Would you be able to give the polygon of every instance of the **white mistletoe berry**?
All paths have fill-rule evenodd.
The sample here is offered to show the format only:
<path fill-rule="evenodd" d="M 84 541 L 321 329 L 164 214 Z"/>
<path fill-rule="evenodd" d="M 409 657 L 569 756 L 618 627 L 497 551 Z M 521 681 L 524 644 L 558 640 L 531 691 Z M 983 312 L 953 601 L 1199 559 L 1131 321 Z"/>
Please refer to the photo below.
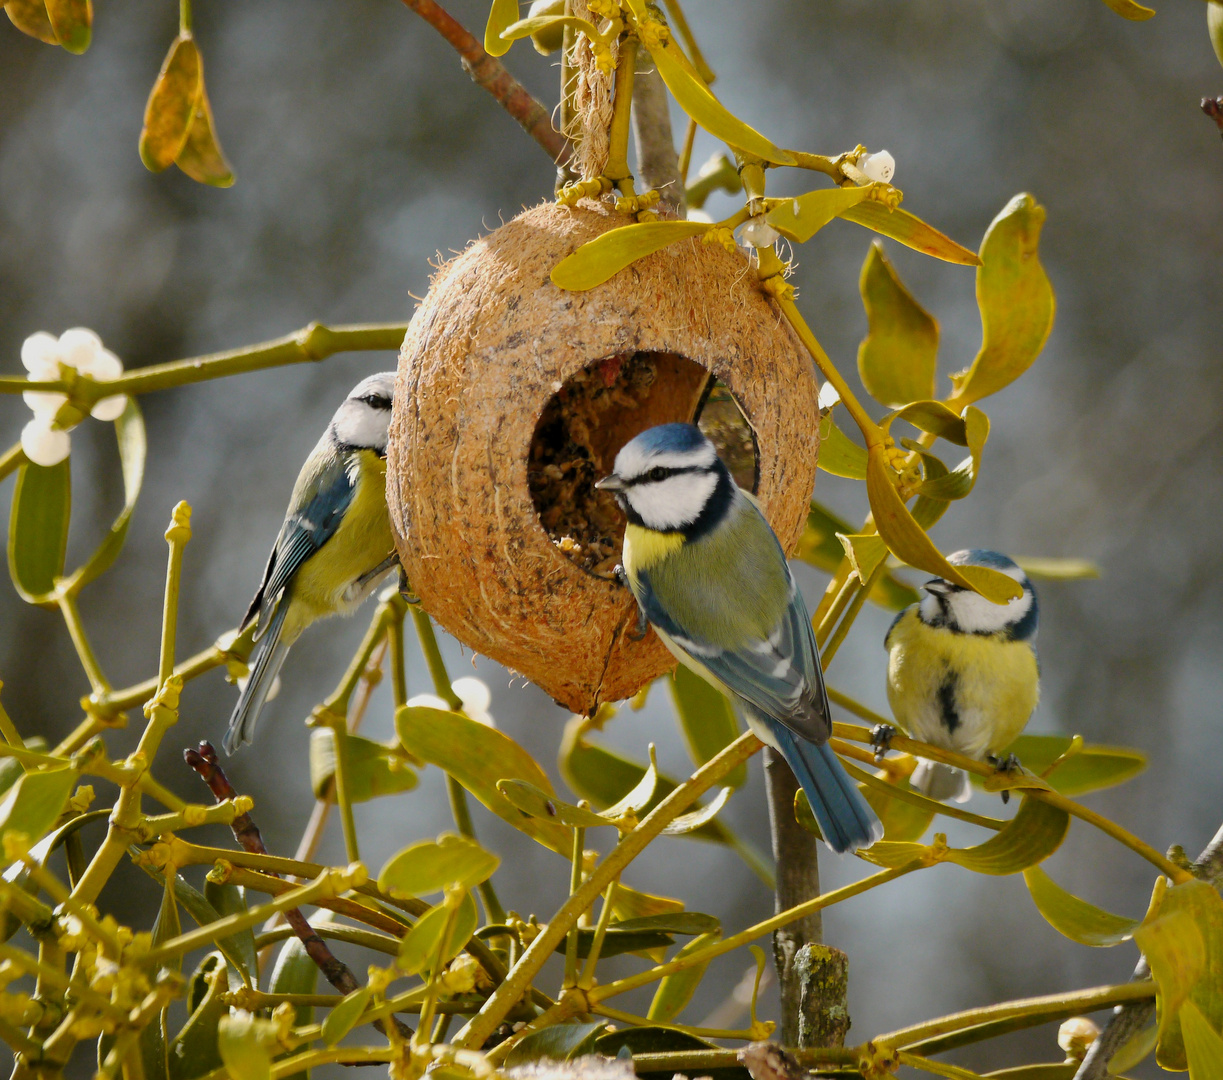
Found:
<path fill-rule="evenodd" d="M 764 248 L 771 247 L 780 237 L 778 231 L 766 221 L 763 215 L 759 215 L 750 219 L 742 228 L 741 237 L 744 244 L 754 248 Z"/>
<path fill-rule="evenodd" d="M 21 446 L 26 457 L 36 465 L 47 467 L 59 464 L 68 456 L 70 449 L 70 437 L 68 432 L 53 426 L 53 416 L 36 414 L 23 428 L 21 436 Z"/>
<path fill-rule="evenodd" d="M 869 180 L 889 184 L 895 172 L 895 159 L 888 151 L 882 150 L 875 153 L 869 153 L 862 156 L 857 163 L 859 169 Z"/>
<path fill-rule="evenodd" d="M 123 364 L 115 354 L 104 347 L 98 335 L 88 328 L 78 327 L 67 330 L 57 338 L 43 330 L 29 336 L 22 344 L 21 359 L 32 381 L 58 381 L 61 376 L 61 364 L 101 382 L 117 380 L 123 373 Z M 50 422 L 68 399 L 62 392 L 25 391 L 22 397 L 37 419 L 44 422 L 30 434 L 30 439 L 43 455 L 63 451 L 58 460 L 67 454 L 66 442 L 46 434 L 50 429 Z M 105 397 L 97 401 L 91 410 L 91 416 L 103 421 L 114 421 L 126 410 L 127 396 L 120 394 Z"/>
<path fill-rule="evenodd" d="M 468 676 L 453 680 L 452 689 L 463 703 L 463 710 L 468 717 L 488 727 L 496 727 L 493 719 L 488 710 L 491 704 L 491 693 L 487 685 L 476 677 Z"/>

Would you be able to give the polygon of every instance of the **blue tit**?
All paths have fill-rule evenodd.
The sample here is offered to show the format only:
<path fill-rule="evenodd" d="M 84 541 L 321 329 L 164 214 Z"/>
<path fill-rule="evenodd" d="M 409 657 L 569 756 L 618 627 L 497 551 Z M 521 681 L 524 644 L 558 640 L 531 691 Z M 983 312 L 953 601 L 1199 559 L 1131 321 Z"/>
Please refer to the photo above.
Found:
<path fill-rule="evenodd" d="M 963 550 L 947 557 L 953 565 L 989 567 L 1011 577 L 1022 586 L 1023 594 L 1000 606 L 974 592 L 937 577 L 922 586 L 928 595 L 899 614 L 885 637 L 889 655 L 887 690 L 893 714 L 900 727 L 912 737 L 978 760 L 993 759 L 1020 735 L 1039 701 L 1039 669 L 1035 646 L 1038 621 L 1038 599 L 1024 571 L 1008 557 L 990 550 Z M 911 777 L 912 784 L 931 798 L 964 802 L 970 797 L 969 777 L 965 771 L 922 759 Z"/>
<path fill-rule="evenodd" d="M 595 486 L 613 493 L 628 518 L 623 547 L 623 575 L 638 604 L 643 628 L 647 621 L 676 658 L 740 705 L 754 734 L 783 754 L 805 792 L 827 844 L 839 853 L 870 845 L 882 835 L 882 825 L 830 748 L 831 715 L 810 618 L 778 539 L 753 498 L 736 486 L 712 443 L 692 424 L 674 423 L 651 428 L 625 445 L 616 456 L 613 473 Z"/>
<path fill-rule="evenodd" d="M 397 562 L 385 496 L 386 451 L 395 375 L 391 371 L 368 376 L 351 391 L 302 467 L 292 492 L 286 516 L 268 561 L 263 580 L 244 617 L 240 629 L 257 626 L 250 675 L 232 715 L 224 744 L 228 753 L 251 741 L 261 710 L 292 643 L 316 620 L 334 614 L 351 614 Z"/>

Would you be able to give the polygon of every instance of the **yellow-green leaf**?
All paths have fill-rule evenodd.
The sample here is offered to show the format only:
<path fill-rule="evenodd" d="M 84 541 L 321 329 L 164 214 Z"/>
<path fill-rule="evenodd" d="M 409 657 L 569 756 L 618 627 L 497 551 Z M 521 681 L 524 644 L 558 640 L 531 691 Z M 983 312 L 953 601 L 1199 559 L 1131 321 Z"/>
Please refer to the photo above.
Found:
<path fill-rule="evenodd" d="M 551 280 L 557 287 L 571 291 L 584 291 L 599 285 L 635 261 L 680 240 L 707 232 L 713 226 L 707 223 L 690 221 L 655 221 L 630 224 L 609 231 L 581 246 L 555 266 L 551 272 Z"/>
<path fill-rule="evenodd" d="M 405 937 L 399 949 L 397 964 L 406 974 L 418 974 L 426 971 L 438 956 L 442 937 L 452 909 L 444 900 L 423 914 Z M 472 894 L 466 891 L 454 911 L 453 925 L 445 947 L 440 953 L 440 963 L 444 965 L 461 952 L 478 926 L 478 914 Z"/>
<path fill-rule="evenodd" d="M 189 32 L 176 38 L 168 51 L 147 102 L 139 144 L 140 157 L 147 168 L 155 172 L 162 171 L 175 161 L 185 146 L 196 105 L 203 91 L 202 68 L 198 48 Z"/>
<path fill-rule="evenodd" d="M 368 1005 L 373 992 L 371 986 L 367 985 L 351 992 L 332 1008 L 323 1020 L 321 1034 L 326 1045 L 330 1047 L 335 1045 L 355 1026 Z"/>
<path fill-rule="evenodd" d="M 167 1058 L 171 1080 L 193 1080 L 223 1065 L 218 1049 L 220 1021 L 230 1013 L 224 997 L 229 990 L 225 964 L 218 953 L 211 953 L 201 964 L 192 980 L 188 1006 L 191 1010 L 189 1018 L 177 1035 L 170 1042 Z M 203 983 L 203 993 L 195 999 L 196 983 Z"/>
<path fill-rule="evenodd" d="M 1028 795 L 1023 795 L 1017 814 L 1000 831 L 981 844 L 965 849 L 951 849 L 947 859 L 975 872 L 1000 876 L 1016 873 L 1044 860 L 1060 846 L 1069 829 L 1069 816 L 1066 811 Z"/>
<path fill-rule="evenodd" d="M 1098 564 L 1086 559 L 1072 558 L 1055 558 L 1016 556 L 1015 561 L 1031 578 L 1051 580 L 1072 580 L 1097 579 L 1102 575 Z"/>
<path fill-rule="evenodd" d="M 617 886 L 613 902 L 613 917 L 621 922 L 636 918 L 640 918 L 682 911 L 684 907 L 683 901 L 667 897 L 659 896 L 634 889 L 622 882 Z"/>
<path fill-rule="evenodd" d="M 50 769 L 42 769 L 24 773 L 8 791 L 0 803 L 0 837 L 9 832 L 24 834 L 28 845 L 32 846 L 50 831 L 66 805 L 78 777 L 76 769 L 69 767 Z"/>
<path fill-rule="evenodd" d="M 174 892 L 172 880 L 167 879 L 164 885 L 161 905 L 152 930 L 152 945 L 157 946 L 172 938 L 180 935 L 182 931 L 177 902 Z M 172 958 L 166 965 L 177 971 L 181 970 L 182 956 Z"/>
<path fill-rule="evenodd" d="M 444 836 L 438 841 L 420 841 L 401 850 L 385 863 L 379 875 L 378 882 L 380 890 L 394 897 L 414 897 L 436 892 L 472 888 L 489 878 L 500 864 L 499 857 L 483 848 L 473 840 L 457 836 Z"/>
<path fill-rule="evenodd" d="M 209 100 L 201 78 L 201 90 L 194 108 L 185 143 L 174 162 L 181 171 L 198 182 L 217 187 L 230 187 L 234 181 L 234 174 L 218 143 Z"/>
<path fill-rule="evenodd" d="M 124 492 L 124 506 L 113 522 L 107 536 L 84 564 L 71 574 L 67 587 L 75 591 L 97 578 L 111 566 L 123 548 L 130 523 L 142 486 L 147 453 L 146 431 L 141 411 L 134 398 L 129 397 L 124 412 L 114 422 L 120 460 Z"/>
<path fill-rule="evenodd" d="M 942 260 L 963 265 L 978 265 L 980 260 L 976 254 L 952 240 L 920 219 L 900 208 L 889 210 L 885 203 L 872 200 L 863 202 L 843 212 L 840 216 L 899 242 L 913 249 Z"/>
<path fill-rule="evenodd" d="M 1134 0 L 1104 0 L 1105 4 L 1118 15 L 1131 21 L 1145 21 L 1156 14 L 1155 10 L 1138 3 Z"/>
<path fill-rule="evenodd" d="M 566 782 L 577 794 L 603 810 L 604 815 L 611 816 L 607 808 L 625 800 L 646 776 L 647 768 L 605 747 L 586 741 L 583 735 L 585 720 L 576 716 L 567 724 L 558 757 L 559 770 Z M 725 844 L 734 850 L 763 882 L 771 883 L 771 870 L 768 864 L 752 846 L 738 837 L 728 826 L 716 818 L 688 835 L 693 838 Z M 678 786 L 672 778 L 658 774 L 651 799 L 637 815 L 642 816 Z M 618 914 L 628 917 L 628 908 L 622 909 L 626 889 L 622 883 L 617 890 L 615 908 Z"/>
<path fill-rule="evenodd" d="M 668 40 L 660 47 L 652 48 L 650 52 L 659 74 L 684 112 L 700 126 L 717 138 L 749 154 L 777 165 L 793 165 L 795 160 L 789 152 L 780 148 L 731 113 L 722 105 L 696 73 L 673 40 Z"/>
<path fill-rule="evenodd" d="M 734 791 L 732 787 L 723 787 L 716 798 L 707 805 L 675 817 L 662 831 L 662 835 L 675 836 L 685 835 L 695 832 L 715 819 L 718 813 L 722 810 Z"/>
<path fill-rule="evenodd" d="M 1016 873 L 1045 859 L 1059 847 L 1069 828 L 1069 817 L 1066 812 L 1025 795 L 1015 816 L 994 835 L 980 845 L 962 849 L 954 848 L 947 849 L 944 858 L 974 872 L 997 876 L 1004 876 Z M 886 867 L 900 866 L 929 851 L 924 845 L 914 843 L 879 841 L 870 848 L 859 852 L 860 857 Z"/>
<path fill-rule="evenodd" d="M 766 213 L 766 220 L 788 239 L 800 243 L 805 242 L 836 217 L 844 215 L 853 208 L 864 202 L 872 193 L 873 184 L 860 187 L 817 189 L 797 197 L 786 199 Z"/>
<path fill-rule="evenodd" d="M 299 994 L 312 994 L 316 992 L 319 969 L 299 938 L 292 937 L 285 942 L 278 955 L 269 982 L 268 989 L 270 993 Z M 304 1026 L 312 1023 L 314 1018 L 314 1007 L 309 1005 L 295 1005 L 295 1025 Z M 293 1080 L 307 1080 L 306 1072 L 294 1075 Z"/>
<path fill-rule="evenodd" d="M 526 781 L 520 780 L 502 780 L 497 783 L 498 790 L 516 807 L 524 814 L 532 817 L 556 821 L 565 826 L 586 828 L 612 825 L 611 821 L 588 809 L 568 803 Z"/>
<path fill-rule="evenodd" d="M 542 55 L 549 55 L 562 48 L 564 38 L 563 25 L 545 27 L 532 34 L 532 45 Z M 565 10 L 565 0 L 533 0 L 528 11 L 529 17 L 554 16 L 563 15 Z"/>
<path fill-rule="evenodd" d="M 1223 1038 L 1190 999 L 1181 1006 L 1180 1017 L 1188 1069 L 1190 1080 L 1223 1080 Z"/>
<path fill-rule="evenodd" d="M 605 809 L 603 813 L 608 819 L 617 819 L 630 816 L 645 816 L 667 793 L 659 791 L 659 775 L 655 758 L 654 744 L 650 744 L 649 750 L 650 760 L 649 764 L 634 787 L 615 803 Z"/>
<path fill-rule="evenodd" d="M 596 1021 L 588 1022 L 570 1021 L 552 1025 L 530 1034 L 515 1046 L 507 1056 L 504 1064 L 508 1070 L 543 1060 L 563 1061 L 592 1054 L 595 1040 L 608 1026 L 607 1021 Z"/>
<path fill-rule="evenodd" d="M 893 407 L 934 397 L 939 333 L 938 323 L 916 300 L 900 281 L 879 242 L 871 244 L 860 278 L 860 289 L 868 321 L 868 332 L 858 350 L 858 370 L 866 391 L 882 404 Z"/>
<path fill-rule="evenodd" d="M 1080 944 L 1096 947 L 1113 946 L 1130 938 L 1141 921 L 1116 915 L 1089 903 L 1061 888 L 1037 865 L 1024 870 L 1025 882 L 1038 911 L 1055 930 Z"/>
<path fill-rule="evenodd" d="M 248 910 L 245 889 L 229 883 L 218 883 L 206 877 L 203 895 L 205 900 L 220 917 L 246 914 Z M 241 962 L 236 972 L 245 971 L 257 978 L 258 962 L 253 927 L 237 931 L 217 944 L 219 948 L 223 943 L 227 955 L 236 955 Z"/>
<path fill-rule="evenodd" d="M 519 0 L 493 0 L 486 25 L 483 44 L 486 52 L 492 56 L 497 57 L 504 55 L 511 47 L 512 41 L 503 37 L 503 33 L 519 19 Z"/>
<path fill-rule="evenodd" d="M 820 419 L 820 439 L 817 464 L 822 471 L 849 479 L 864 480 L 867 475 L 867 451 L 857 443 L 853 442 L 835 422 L 831 410 Z"/>
<path fill-rule="evenodd" d="M 57 40 L 67 51 L 77 54 L 84 53 L 89 47 L 91 40 L 92 12 L 91 0 L 45 0 L 47 15 Z"/>
<path fill-rule="evenodd" d="M 689 1003 L 708 967 L 708 961 L 664 977 L 659 983 L 647 1014 L 648 1019 L 657 1022 L 667 1022 L 673 1020 Z M 700 951 L 721 940 L 721 929 L 714 932 L 702 934 L 686 944 L 674 955 L 675 960 Z"/>
<path fill-rule="evenodd" d="M 867 534 L 838 534 L 836 539 L 840 542 L 854 572 L 858 577 L 860 582 L 865 585 L 879 565 L 886 559 L 888 552 L 887 547 L 882 538 L 876 533 Z"/>
<path fill-rule="evenodd" d="M 969 370 L 952 376 L 954 391 L 951 401 L 958 405 L 974 402 L 1009 385 L 1029 368 L 1043 347 L 1054 323 L 1055 303 L 1052 288 L 1038 257 L 1039 238 L 1047 212 L 1031 195 L 1021 194 L 1012 199 L 993 221 L 982 242 L 976 289 L 983 326 L 983 343 Z"/>
<path fill-rule="evenodd" d="M 595 26 L 587 20 L 575 16 L 555 15 L 541 15 L 518 20 L 506 27 L 500 34 L 503 42 L 513 42 L 529 36 L 536 36 L 560 39 L 564 26 L 572 26 L 584 33 L 594 42 L 602 39 Z"/>
<path fill-rule="evenodd" d="M 29 603 L 45 604 L 54 602 L 51 596 L 57 578 L 63 573 L 71 505 L 70 458 L 46 468 L 29 462 L 21 466 L 14 489 L 9 525 L 8 558 L 10 575 L 20 596 Z"/>
<path fill-rule="evenodd" d="M 932 499 L 945 500 L 964 498 L 970 493 L 979 474 L 981 455 L 990 430 L 989 420 L 985 413 L 970 404 L 964 412 L 964 437 L 971 455 L 944 476 L 927 479 L 918 488 L 919 494 Z"/>
<path fill-rule="evenodd" d="M 957 413 L 942 402 L 928 399 L 913 401 L 885 417 L 881 422 L 881 426 L 890 427 L 895 420 L 903 420 L 924 431 L 961 446 L 969 446 L 966 416 Z"/>
<path fill-rule="evenodd" d="M 693 763 L 698 766 L 703 765 L 738 737 L 740 728 L 735 712 L 726 696 L 684 665 L 679 665 L 667 679 L 676 715 Z M 722 782 L 732 788 L 740 787 L 747 779 L 746 764 L 742 764 L 727 775 Z"/>
<path fill-rule="evenodd" d="M 1206 5 L 1207 11 L 1207 22 L 1208 32 L 1215 52 L 1219 62 L 1223 65 L 1223 4 L 1218 0 L 1208 0 Z"/>
<path fill-rule="evenodd" d="M 261 1019 L 248 1012 L 237 1011 L 221 1019 L 219 1024 L 218 1047 L 221 1058 L 232 1080 L 270 1080 L 272 1056 L 278 1046 L 277 1024 L 273 1021 Z"/>
<path fill-rule="evenodd" d="M 1154 1051 L 1157 1042 L 1158 1028 L 1153 1024 L 1132 1035 L 1117 1051 L 1110 1060 L 1107 1067 L 1109 1075 L 1122 1075 L 1139 1064 Z"/>
<path fill-rule="evenodd" d="M 1223 897 L 1206 881 L 1190 881 L 1166 890 L 1155 919 L 1135 930 L 1134 939 L 1146 956 L 1158 988 L 1157 1003 L 1159 1030 L 1156 1060 L 1166 1070 L 1183 1070 L 1187 1068 L 1186 1049 L 1181 1019 L 1182 1003 L 1189 1001 L 1200 1011 L 1207 1024 L 1217 1031 L 1223 1028 Z"/>
<path fill-rule="evenodd" d="M 519 744 L 501 732 L 453 712 L 425 707 L 403 707 L 396 711 L 396 728 L 401 743 L 409 753 L 448 772 L 492 812 L 547 847 L 569 858 L 572 848 L 572 832 L 561 824 L 524 816 L 496 787 L 500 779 L 522 779 L 548 793 L 554 792 L 551 783 L 542 769 Z"/>
<path fill-rule="evenodd" d="M 844 551 L 838 538 L 837 533 L 850 535 L 854 527 L 814 499 L 810 505 L 806 527 L 799 541 L 794 557 L 830 574 L 835 573 L 844 555 Z M 871 601 L 889 610 L 900 610 L 919 600 L 918 592 L 899 580 L 889 571 L 880 578 L 869 597 Z"/>
<path fill-rule="evenodd" d="M 354 803 L 414 789 L 418 782 L 416 774 L 408 765 L 401 750 L 349 733 L 345 738 L 347 796 Z M 311 733 L 309 754 L 311 786 L 316 798 L 336 802 L 336 795 L 333 783 L 336 769 L 335 734 L 331 728 L 318 728 Z"/>
<path fill-rule="evenodd" d="M 1142 752 L 1129 748 L 1098 744 L 1084 745 L 1078 752 L 1063 758 L 1051 772 L 1046 771 L 1071 747 L 1072 739 L 1064 736 L 1025 735 L 1018 738 L 1002 752 L 1004 756 L 1012 754 L 1030 771 L 1042 776 L 1056 791 L 1068 796 L 1075 796 L 1117 785 L 1142 772 L 1147 767 L 1147 758 Z M 974 775 L 970 778 L 979 785 L 982 779 Z"/>
<path fill-rule="evenodd" d="M 880 448 L 868 456 L 867 486 L 868 496 L 877 527 L 891 551 L 903 562 L 975 591 L 996 603 L 1004 603 L 1019 595 L 1021 590 L 1018 584 L 1008 576 L 984 567 L 954 566 L 946 560 L 911 515 L 889 478 L 889 471 Z"/>
<path fill-rule="evenodd" d="M 4 5 L 4 9 L 13 25 L 23 33 L 49 44 L 58 46 L 59 42 L 49 18 L 44 0 L 9 0 Z"/>

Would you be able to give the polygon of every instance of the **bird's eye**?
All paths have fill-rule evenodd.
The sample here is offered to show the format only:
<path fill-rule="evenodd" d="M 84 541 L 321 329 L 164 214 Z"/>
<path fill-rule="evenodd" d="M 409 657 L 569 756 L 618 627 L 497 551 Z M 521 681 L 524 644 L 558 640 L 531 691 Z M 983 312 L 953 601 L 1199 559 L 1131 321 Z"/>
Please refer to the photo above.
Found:
<path fill-rule="evenodd" d="M 668 476 L 668 470 L 664 467 L 660 466 L 656 466 L 649 471 L 648 476 L 651 481 L 660 481 L 664 479 Z"/>

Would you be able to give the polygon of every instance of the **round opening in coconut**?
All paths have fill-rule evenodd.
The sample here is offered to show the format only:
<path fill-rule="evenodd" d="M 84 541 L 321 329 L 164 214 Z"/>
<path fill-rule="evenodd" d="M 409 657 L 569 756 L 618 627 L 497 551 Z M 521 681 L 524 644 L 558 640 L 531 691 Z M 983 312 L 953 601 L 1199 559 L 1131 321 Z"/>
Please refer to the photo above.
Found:
<path fill-rule="evenodd" d="M 525 212 L 441 267 L 412 321 L 401 351 L 388 456 L 387 496 L 399 552 L 413 589 L 431 615 L 459 640 L 535 682 L 567 709 L 588 714 L 603 702 L 624 699 L 675 664 L 653 632 L 635 642 L 636 604 L 614 577 L 625 522 L 614 502 L 592 486 L 611 469 L 616 452 L 637 433 L 660 423 L 695 420 L 716 444 L 740 486 L 753 491 L 783 544 L 791 550 L 802 529 L 815 479 L 819 392 L 810 358 L 758 285 L 743 255 L 690 239 L 650 255 L 588 292 L 564 292 L 550 282 L 550 271 L 567 254 L 626 219 L 592 203 L 569 209 L 549 203 Z"/>

